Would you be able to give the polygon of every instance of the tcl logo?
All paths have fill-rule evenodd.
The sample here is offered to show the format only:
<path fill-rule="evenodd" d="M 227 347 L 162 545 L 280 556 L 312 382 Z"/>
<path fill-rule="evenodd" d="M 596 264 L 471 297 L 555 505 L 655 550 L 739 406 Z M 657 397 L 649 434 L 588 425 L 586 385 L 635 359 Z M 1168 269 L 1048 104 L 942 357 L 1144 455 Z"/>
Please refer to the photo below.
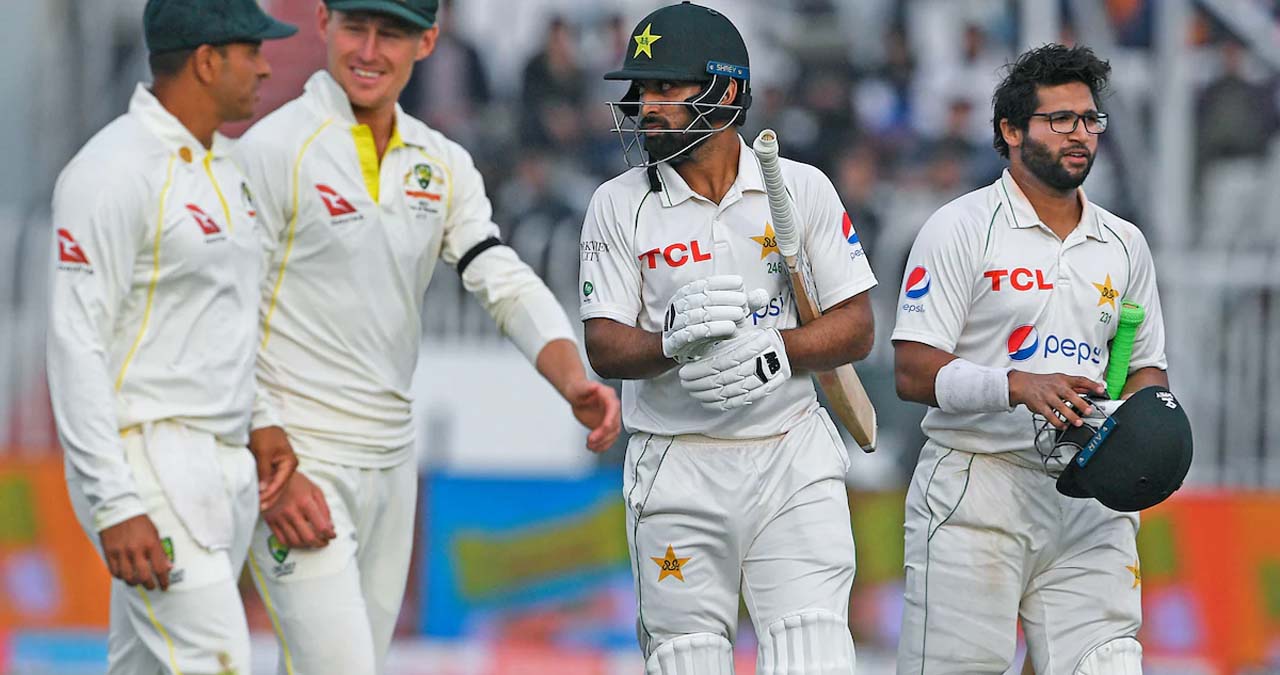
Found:
<path fill-rule="evenodd" d="M 1053 284 L 1045 280 L 1043 270 L 1032 270 L 1025 268 L 1016 268 L 1012 270 L 1005 269 L 989 270 L 982 275 L 991 280 L 991 291 L 1002 291 L 1003 282 L 1007 279 L 1011 288 L 1016 291 L 1041 290 L 1053 290 Z"/>
<path fill-rule="evenodd" d="M 699 241 L 695 240 L 688 243 L 674 243 L 662 248 L 655 248 L 641 254 L 637 257 L 646 262 L 648 269 L 656 269 L 659 260 L 663 260 L 668 267 L 679 267 L 691 261 L 696 263 L 709 260 L 713 257 L 710 252 L 705 253 L 701 250 Z"/>

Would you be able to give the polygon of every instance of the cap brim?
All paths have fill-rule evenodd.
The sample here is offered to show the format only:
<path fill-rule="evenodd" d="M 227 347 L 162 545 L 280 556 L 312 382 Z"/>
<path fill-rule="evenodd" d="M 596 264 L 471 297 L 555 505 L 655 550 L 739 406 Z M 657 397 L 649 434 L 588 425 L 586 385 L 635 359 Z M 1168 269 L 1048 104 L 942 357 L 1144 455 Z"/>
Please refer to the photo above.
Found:
<path fill-rule="evenodd" d="M 330 9 L 340 11 L 370 11 L 390 15 L 406 21 L 413 25 L 425 30 L 433 27 L 434 23 L 425 19 L 419 14 L 392 0 L 327 0 L 326 4 Z"/>
<path fill-rule="evenodd" d="M 1073 458 L 1065 467 L 1057 480 L 1056 486 L 1058 491 L 1062 494 L 1070 497 L 1079 498 L 1092 498 L 1093 494 L 1081 481 L 1081 470 L 1075 462 Z"/>
<path fill-rule="evenodd" d="M 298 30 L 296 26 L 270 18 L 270 22 L 253 37 L 259 40 L 273 40 L 287 38 L 296 34 Z"/>

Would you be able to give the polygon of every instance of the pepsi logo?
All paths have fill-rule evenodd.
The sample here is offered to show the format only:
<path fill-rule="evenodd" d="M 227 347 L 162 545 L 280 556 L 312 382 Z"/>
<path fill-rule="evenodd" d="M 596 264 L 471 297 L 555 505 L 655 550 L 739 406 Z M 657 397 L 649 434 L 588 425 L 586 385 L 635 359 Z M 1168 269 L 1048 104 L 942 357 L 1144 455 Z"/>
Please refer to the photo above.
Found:
<path fill-rule="evenodd" d="M 1009 358 L 1015 361 L 1024 361 L 1035 354 L 1039 345 L 1039 336 L 1034 324 L 1026 324 L 1016 327 L 1009 337 L 1007 345 Z"/>
<path fill-rule="evenodd" d="M 852 222 L 847 212 L 843 213 L 842 226 L 842 230 L 844 238 L 850 245 L 859 244 L 860 242 L 857 232 L 854 230 Z"/>
<path fill-rule="evenodd" d="M 931 278 L 926 268 L 922 266 L 917 266 L 908 274 L 905 287 L 905 296 L 910 299 L 915 300 L 919 299 L 926 295 L 930 290 Z"/>

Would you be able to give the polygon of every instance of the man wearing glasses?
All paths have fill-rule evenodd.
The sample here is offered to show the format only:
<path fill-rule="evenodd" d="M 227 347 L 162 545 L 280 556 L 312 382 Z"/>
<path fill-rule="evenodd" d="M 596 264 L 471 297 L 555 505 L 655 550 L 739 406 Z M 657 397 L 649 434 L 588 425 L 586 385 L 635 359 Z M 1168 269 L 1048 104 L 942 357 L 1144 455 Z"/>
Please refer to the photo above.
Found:
<path fill-rule="evenodd" d="M 1089 202 L 1080 187 L 1088 174 L 1108 119 L 1098 108 L 1111 68 L 1086 48 L 1049 45 L 1021 55 L 994 95 L 994 146 L 1010 163 L 1000 179 L 941 208 L 922 226 L 909 257 L 894 334 L 896 382 L 900 398 L 931 406 L 921 426 L 928 437 L 907 496 L 905 549 L 906 587 L 898 673 L 1003 673 L 1011 666 L 1020 618 L 1036 674 L 1140 674 L 1140 569 L 1136 552 L 1137 515 L 1112 511 L 1095 500 L 1070 498 L 1055 490 L 1055 479 L 1070 458 L 1036 450 L 1033 414 L 1044 416 L 1061 430 L 1092 412 L 1083 395 L 1104 396 L 1103 374 L 1122 299 L 1142 304 L 1148 316 L 1136 335 L 1125 395 L 1151 384 L 1168 386 L 1162 317 L 1150 251 L 1138 228 Z"/>

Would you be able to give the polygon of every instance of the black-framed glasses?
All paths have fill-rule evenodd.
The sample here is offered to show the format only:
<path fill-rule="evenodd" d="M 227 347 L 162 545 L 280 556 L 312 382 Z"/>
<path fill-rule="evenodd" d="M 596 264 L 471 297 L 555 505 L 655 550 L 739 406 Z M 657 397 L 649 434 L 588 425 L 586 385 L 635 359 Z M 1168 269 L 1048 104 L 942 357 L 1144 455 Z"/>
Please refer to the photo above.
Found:
<path fill-rule="evenodd" d="M 1084 119 L 1085 132 L 1096 135 L 1106 131 L 1108 124 L 1108 114 L 1099 112 L 1089 112 L 1082 115 L 1072 111 L 1057 111 L 1045 113 L 1031 113 L 1031 117 L 1042 117 L 1046 118 L 1052 131 L 1061 134 L 1069 134 L 1075 131 L 1080 121 Z"/>

